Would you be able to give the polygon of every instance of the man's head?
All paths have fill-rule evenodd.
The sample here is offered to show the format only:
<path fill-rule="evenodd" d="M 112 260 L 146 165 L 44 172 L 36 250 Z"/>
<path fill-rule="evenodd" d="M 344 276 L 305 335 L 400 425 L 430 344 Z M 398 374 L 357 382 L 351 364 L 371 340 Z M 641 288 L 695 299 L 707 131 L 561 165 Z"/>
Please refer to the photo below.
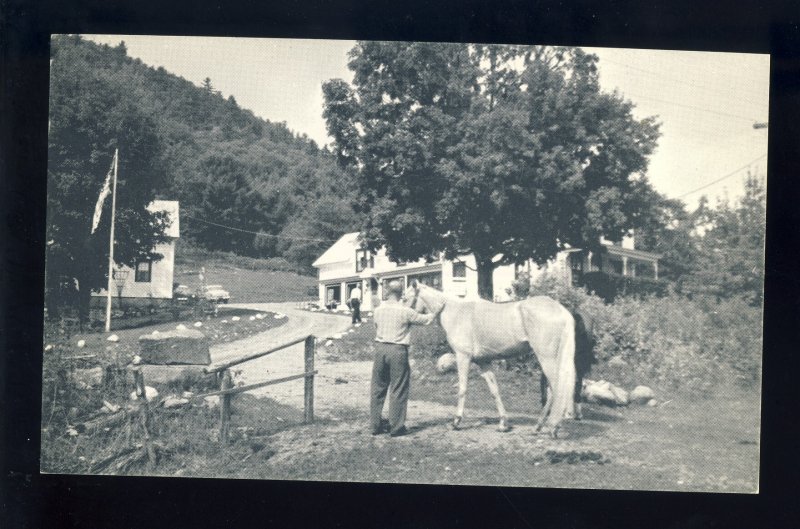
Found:
<path fill-rule="evenodd" d="M 387 291 L 387 295 L 390 299 L 399 300 L 402 298 L 403 292 L 403 285 L 401 281 L 397 280 L 390 280 L 386 286 Z"/>

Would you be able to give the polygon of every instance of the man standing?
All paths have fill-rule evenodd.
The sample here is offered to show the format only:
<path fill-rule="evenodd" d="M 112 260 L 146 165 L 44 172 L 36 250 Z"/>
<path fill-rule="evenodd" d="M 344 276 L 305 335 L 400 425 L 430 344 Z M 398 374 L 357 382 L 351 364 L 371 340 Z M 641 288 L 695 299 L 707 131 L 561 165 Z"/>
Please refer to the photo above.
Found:
<path fill-rule="evenodd" d="M 352 322 L 353 324 L 361 322 L 360 306 L 361 302 L 362 292 L 359 286 L 356 286 L 351 292 L 349 301 L 352 314 Z"/>
<path fill-rule="evenodd" d="M 408 348 L 410 341 L 410 325 L 415 324 L 429 325 L 436 316 L 432 314 L 423 315 L 400 303 L 403 287 L 401 281 L 393 280 L 387 286 L 387 300 L 374 311 L 373 316 L 376 326 L 376 343 L 371 385 L 371 427 L 373 435 L 384 433 L 386 429 L 381 417 L 382 409 L 388 392 L 390 397 L 389 406 L 389 434 L 394 437 L 406 434 L 405 422 L 410 385 L 410 369 L 408 355 Z"/>

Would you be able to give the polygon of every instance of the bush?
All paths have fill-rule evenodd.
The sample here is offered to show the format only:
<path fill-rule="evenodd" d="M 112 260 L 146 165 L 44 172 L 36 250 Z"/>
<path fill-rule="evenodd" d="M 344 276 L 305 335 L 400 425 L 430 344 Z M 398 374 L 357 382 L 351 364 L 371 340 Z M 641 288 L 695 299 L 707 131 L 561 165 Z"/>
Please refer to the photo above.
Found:
<path fill-rule="evenodd" d="M 670 285 L 667 281 L 643 277 L 632 277 L 610 274 L 603 272 L 588 272 L 582 275 L 580 282 L 588 291 L 594 293 L 605 301 L 610 303 L 618 297 L 644 297 L 652 295 L 662 297 L 668 294 Z"/>
<path fill-rule="evenodd" d="M 530 295 L 548 295 L 559 301 L 571 311 L 579 310 L 591 320 L 591 329 L 596 341 L 595 353 L 600 363 L 595 370 L 597 375 L 604 375 L 604 364 L 611 358 L 618 357 L 628 363 L 630 380 L 614 380 L 614 382 L 627 384 L 654 383 L 673 388 L 678 387 L 705 392 L 716 386 L 736 384 L 752 388 L 760 381 L 761 351 L 761 310 L 750 306 L 743 300 L 729 300 L 718 304 L 702 300 L 692 301 L 674 294 L 640 299 L 633 297 L 621 297 L 609 304 L 582 289 L 565 285 L 556 278 L 545 277 L 532 284 Z"/>

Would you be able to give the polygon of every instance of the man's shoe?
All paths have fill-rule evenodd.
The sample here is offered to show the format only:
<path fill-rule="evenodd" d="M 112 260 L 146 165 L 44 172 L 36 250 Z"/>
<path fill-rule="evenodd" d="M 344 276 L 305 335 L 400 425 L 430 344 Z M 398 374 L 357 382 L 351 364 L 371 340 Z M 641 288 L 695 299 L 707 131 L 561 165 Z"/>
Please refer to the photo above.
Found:
<path fill-rule="evenodd" d="M 390 430 L 389 421 L 384 419 L 385 420 L 381 420 L 380 426 L 378 430 L 377 431 L 373 430 L 371 435 L 378 435 L 382 434 L 389 433 Z"/>
<path fill-rule="evenodd" d="M 393 437 L 397 437 L 404 436 L 410 433 L 408 429 L 404 426 L 394 432 L 390 432 L 390 436 Z"/>

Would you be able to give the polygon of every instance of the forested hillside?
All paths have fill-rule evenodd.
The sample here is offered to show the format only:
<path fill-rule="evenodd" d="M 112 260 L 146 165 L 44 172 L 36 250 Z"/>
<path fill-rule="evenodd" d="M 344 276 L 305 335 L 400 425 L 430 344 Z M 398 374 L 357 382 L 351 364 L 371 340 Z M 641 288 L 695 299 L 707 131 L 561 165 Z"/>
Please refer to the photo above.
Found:
<path fill-rule="evenodd" d="M 75 36 L 55 36 L 52 41 L 51 114 L 80 113 L 92 99 L 115 98 L 129 99 L 121 102 L 133 107 L 155 133 L 157 147 L 150 156 L 160 174 L 152 178 L 157 197 L 181 201 L 181 237 L 206 248 L 259 257 L 284 257 L 292 263 L 306 267 L 341 233 L 353 227 L 354 218 L 348 197 L 351 179 L 337 165 L 334 157 L 304 135 L 295 134 L 283 124 L 269 122 L 240 107 L 232 96 L 226 99 L 213 89 L 213 80 L 198 86 L 161 68 L 152 68 L 127 55 L 124 44 L 114 47 L 92 43 Z M 134 154 L 120 141 L 121 163 Z M 106 144 L 115 145 L 117 138 L 106 138 Z M 69 91 L 70 81 L 81 87 Z M 104 174 L 92 175 L 99 183 Z M 214 224 L 234 227 L 238 230 L 219 227 Z"/>

